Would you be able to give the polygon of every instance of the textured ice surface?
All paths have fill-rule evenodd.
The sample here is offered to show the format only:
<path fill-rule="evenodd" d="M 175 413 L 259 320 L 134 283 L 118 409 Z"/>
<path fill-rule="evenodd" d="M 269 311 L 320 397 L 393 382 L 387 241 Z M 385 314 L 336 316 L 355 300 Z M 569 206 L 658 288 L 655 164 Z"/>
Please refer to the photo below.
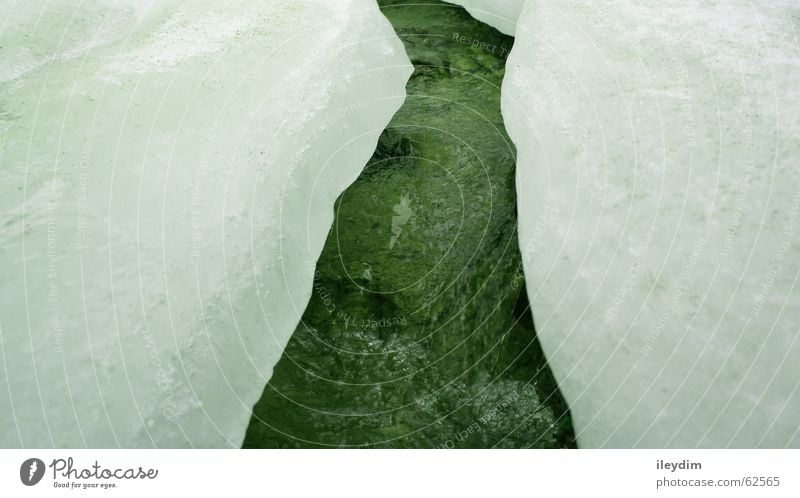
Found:
<path fill-rule="evenodd" d="M 668 446 L 800 447 L 800 339 L 799 240 L 800 180 L 800 63 L 796 36 L 799 11 L 796 1 L 754 3 L 738 0 L 712 4 L 702 1 L 586 2 L 574 0 L 528 2 L 519 24 L 503 90 L 504 118 L 519 151 L 518 180 L 521 243 L 529 295 L 542 345 L 571 409 L 580 446 L 657 447 Z"/>
<path fill-rule="evenodd" d="M 377 138 L 403 100 L 411 67 L 400 42 L 372 0 L 329 1 L 137 2 L 4 2 L 0 75 L 0 317 L 3 387 L 0 391 L 0 446 L 239 446 L 252 409 L 311 293 L 313 267 L 331 224 L 333 199 L 355 178 L 374 150 Z"/>
<path fill-rule="evenodd" d="M 522 10 L 524 4 L 524 0 L 445 0 L 446 2 L 463 6 L 473 17 L 492 26 L 502 32 L 509 35 L 514 35 L 516 26 L 516 22 Z"/>

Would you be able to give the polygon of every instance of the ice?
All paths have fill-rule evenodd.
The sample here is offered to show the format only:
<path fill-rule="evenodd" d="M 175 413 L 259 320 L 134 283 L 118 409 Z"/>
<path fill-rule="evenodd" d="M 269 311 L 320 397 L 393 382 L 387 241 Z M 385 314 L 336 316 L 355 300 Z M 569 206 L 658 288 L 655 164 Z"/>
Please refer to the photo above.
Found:
<path fill-rule="evenodd" d="M 310 296 L 313 268 L 331 225 L 333 200 L 355 178 L 374 150 L 378 136 L 405 98 L 404 86 L 412 68 L 397 37 L 372 0 L 312 0 L 251 2 L 105 1 L 2 2 L 5 22 L 0 33 L 0 227 L 0 361 L 0 447 L 209 447 L 240 446 L 250 414 Z"/>
<path fill-rule="evenodd" d="M 514 35 L 516 27 L 516 22 L 522 10 L 525 0 L 445 0 L 446 2 L 462 6 L 475 18 L 491 26 L 508 35 Z"/>
<path fill-rule="evenodd" d="M 518 150 L 520 233 L 528 289 L 539 337 L 572 412 L 579 444 L 584 447 L 800 447 L 800 339 L 798 212 L 800 208 L 800 61 L 796 36 L 797 2 L 782 0 L 756 4 L 742 0 L 712 3 L 697 0 L 624 2 L 614 1 L 545 0 L 527 3 L 519 23 L 503 89 L 504 120 Z"/>

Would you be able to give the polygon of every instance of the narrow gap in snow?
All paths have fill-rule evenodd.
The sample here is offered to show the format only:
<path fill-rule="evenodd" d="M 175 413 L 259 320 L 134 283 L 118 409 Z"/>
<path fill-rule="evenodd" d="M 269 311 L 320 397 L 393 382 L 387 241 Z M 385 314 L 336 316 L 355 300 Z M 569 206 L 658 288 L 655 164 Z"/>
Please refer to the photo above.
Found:
<path fill-rule="evenodd" d="M 540 350 L 527 302 L 516 231 L 515 150 L 505 131 L 500 110 L 500 88 L 513 39 L 476 20 L 461 8 L 438 1 L 382 1 L 378 2 L 404 44 L 416 69 L 407 87 L 407 99 L 381 137 L 376 152 L 360 177 L 337 201 L 336 218 L 316 270 L 312 298 L 253 414 L 244 445 L 250 447 L 374 446 L 379 447 L 572 447 L 574 442 L 569 413 Z"/>

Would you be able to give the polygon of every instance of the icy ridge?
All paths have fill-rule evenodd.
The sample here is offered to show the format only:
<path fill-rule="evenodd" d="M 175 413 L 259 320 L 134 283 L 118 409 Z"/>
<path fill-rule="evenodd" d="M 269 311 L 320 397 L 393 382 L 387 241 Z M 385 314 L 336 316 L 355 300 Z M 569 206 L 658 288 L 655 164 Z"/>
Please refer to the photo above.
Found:
<path fill-rule="evenodd" d="M 738 0 L 713 5 L 700 1 L 646 1 L 633 4 L 615 1 L 545 0 L 527 3 L 519 22 L 502 92 L 504 120 L 518 151 L 517 179 L 520 235 L 528 291 L 541 343 L 571 409 L 579 445 L 586 447 L 800 447 L 800 339 L 799 243 L 800 179 L 797 167 L 800 156 L 800 61 L 796 37 L 797 2 L 784 1 L 756 4 Z"/>

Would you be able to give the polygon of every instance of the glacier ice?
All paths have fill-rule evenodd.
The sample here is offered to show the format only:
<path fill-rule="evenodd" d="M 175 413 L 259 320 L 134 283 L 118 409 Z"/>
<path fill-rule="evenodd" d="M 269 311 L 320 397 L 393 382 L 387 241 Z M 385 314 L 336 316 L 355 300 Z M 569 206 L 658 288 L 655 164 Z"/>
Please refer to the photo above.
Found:
<path fill-rule="evenodd" d="M 404 85 L 412 69 L 399 40 L 372 0 L 181 2 L 171 0 L 5 2 L 0 55 L 0 217 L 0 361 L 0 447 L 215 447 L 240 445 L 254 404 L 310 297 L 313 268 L 330 226 L 333 200 L 355 178 L 372 153 L 380 133 L 405 98 Z"/>
<path fill-rule="evenodd" d="M 508 35 L 514 35 L 516 27 L 516 23 L 523 8 L 525 0 L 444 0 L 450 3 L 462 6 L 475 18 L 487 24 Z"/>
<path fill-rule="evenodd" d="M 800 63 L 796 38 L 797 2 L 783 0 L 756 4 L 740 0 L 712 4 L 698 0 L 625 2 L 611 1 L 546 0 L 527 3 L 519 22 L 503 88 L 503 113 L 509 133 L 517 146 L 520 237 L 529 295 L 542 345 L 571 409 L 579 444 L 584 447 L 800 447 L 800 292 L 797 287 L 800 265 L 798 213 L 800 206 Z"/>

